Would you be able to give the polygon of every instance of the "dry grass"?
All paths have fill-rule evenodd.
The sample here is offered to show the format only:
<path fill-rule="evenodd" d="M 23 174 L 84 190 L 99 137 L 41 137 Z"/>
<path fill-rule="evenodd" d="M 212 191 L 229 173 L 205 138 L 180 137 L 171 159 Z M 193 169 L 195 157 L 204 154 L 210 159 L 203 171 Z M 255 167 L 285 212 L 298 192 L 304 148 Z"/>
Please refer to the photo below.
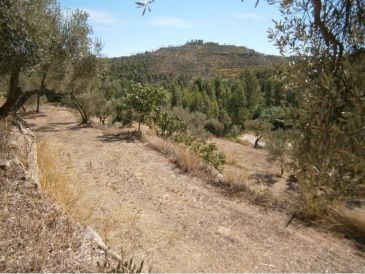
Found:
<path fill-rule="evenodd" d="M 79 196 L 72 186 L 72 175 L 69 170 L 62 168 L 62 164 L 60 162 L 59 153 L 56 148 L 44 139 L 41 139 L 37 144 L 37 158 L 40 171 L 40 181 L 42 190 L 47 193 L 58 202 L 62 205 L 67 212 L 75 212 L 74 206 Z"/>
<path fill-rule="evenodd" d="M 328 210 L 330 218 L 329 222 L 335 226 L 335 229 L 345 233 L 345 234 L 349 235 L 356 240 L 364 244 L 365 244 L 365 224 L 364 211 L 363 209 L 355 211 L 347 209 L 344 205 L 340 205 L 342 206 L 338 206 L 330 207 Z"/>
<path fill-rule="evenodd" d="M 171 143 L 163 139 L 155 137 L 148 138 L 147 146 L 159 152 L 164 155 L 173 163 L 183 171 L 198 177 L 205 177 L 205 172 L 202 168 L 202 162 L 199 157 L 194 154 L 183 147 L 183 146 Z"/>
<path fill-rule="evenodd" d="M 247 178 L 246 174 L 242 171 L 234 168 L 227 167 L 225 170 L 224 175 L 225 181 L 229 188 L 231 192 L 237 192 L 246 191 L 248 188 L 247 183 L 246 185 Z"/>
<path fill-rule="evenodd" d="M 300 213 L 300 218 L 305 221 L 315 225 L 327 231 L 329 230 L 343 233 L 349 237 L 365 245 L 365 220 L 364 215 L 365 211 L 360 204 L 358 208 L 348 208 L 344 201 L 329 201 L 322 197 L 318 197 L 315 201 L 308 191 L 302 191 L 301 203 L 299 211 Z"/>
<path fill-rule="evenodd" d="M 10 129 L 10 123 L 11 123 L 9 119 L 0 119 L 0 153 L 4 153 L 8 152 L 9 149 L 7 145 L 7 139 Z"/>
<path fill-rule="evenodd" d="M 57 204 L 47 195 L 38 190 L 35 182 L 27 177 L 29 167 L 21 161 L 22 159 L 17 157 L 18 154 L 24 154 L 24 151 L 11 150 L 8 156 L 12 160 L 5 173 L 0 171 L 0 212 L 0 272 L 88 272 L 97 271 L 96 264 L 104 259 L 99 252 L 95 252 L 94 247 L 84 236 L 83 228 L 71 220 Z M 11 129 L 12 133 L 19 134 L 16 130 Z M 0 161 L 4 159 L 0 156 Z"/>
<path fill-rule="evenodd" d="M 226 163 L 227 165 L 231 165 L 234 166 L 238 164 L 238 162 L 235 155 L 229 154 L 225 154 L 226 158 Z"/>

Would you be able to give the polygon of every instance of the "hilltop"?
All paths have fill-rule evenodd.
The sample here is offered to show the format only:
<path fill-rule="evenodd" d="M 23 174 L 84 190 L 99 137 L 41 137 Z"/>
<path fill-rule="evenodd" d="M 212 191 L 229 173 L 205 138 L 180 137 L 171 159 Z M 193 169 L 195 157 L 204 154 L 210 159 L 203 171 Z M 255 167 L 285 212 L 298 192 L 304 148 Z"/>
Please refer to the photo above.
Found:
<path fill-rule="evenodd" d="M 121 57 L 109 59 L 113 73 L 117 77 L 124 77 L 129 78 L 130 74 L 137 71 L 146 78 L 152 77 L 156 78 L 156 76 L 163 77 L 174 75 L 184 75 L 192 77 L 197 76 L 205 77 L 218 76 L 235 76 L 243 70 L 247 69 L 268 68 L 273 64 L 281 61 L 282 57 L 271 55 L 266 55 L 242 46 L 224 45 L 198 40 L 189 42 L 182 46 L 174 46 L 164 47 L 154 51 L 137 54 L 129 57 Z"/>

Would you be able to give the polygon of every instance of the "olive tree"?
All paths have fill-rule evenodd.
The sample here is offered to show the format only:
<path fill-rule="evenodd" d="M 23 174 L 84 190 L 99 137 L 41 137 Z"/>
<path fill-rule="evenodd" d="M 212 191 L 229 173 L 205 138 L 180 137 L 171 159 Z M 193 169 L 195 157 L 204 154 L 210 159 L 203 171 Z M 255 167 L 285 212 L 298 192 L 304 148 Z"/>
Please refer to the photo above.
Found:
<path fill-rule="evenodd" d="M 57 0 L 36 0 L 32 1 L 12 0 L 3 0 L 0 4 L 0 77 L 8 77 L 9 81 L 6 101 L 0 108 L 0 117 L 15 114 L 28 98 L 35 94 L 42 94 L 51 90 L 58 93 L 64 85 L 72 79 L 76 79 L 74 71 L 92 61 L 90 50 L 90 38 L 91 30 L 87 23 L 87 14 L 77 10 L 68 16 L 61 12 Z M 21 75 L 32 79 L 32 88 L 25 88 L 21 86 L 19 80 Z M 90 70 L 88 68 L 86 73 L 82 73 L 80 77 L 84 80 L 86 75 L 91 76 Z M 38 80 L 39 85 L 35 84 Z"/>
<path fill-rule="evenodd" d="M 104 69 L 104 64 L 101 58 L 101 41 L 97 39 L 93 40 L 90 38 L 92 31 L 91 27 L 87 24 L 88 16 L 86 12 L 80 10 L 76 10 L 64 16 L 64 22 L 62 26 L 62 43 L 59 45 L 64 49 L 55 67 L 50 73 L 50 81 L 48 85 L 56 92 L 67 102 L 77 109 L 81 116 L 81 123 L 87 123 L 90 117 L 92 106 L 96 97 L 96 92 L 99 92 Z"/>
<path fill-rule="evenodd" d="M 292 142 L 293 148 L 293 163 L 298 172 L 304 192 L 312 194 L 307 196 L 315 198 L 320 190 L 321 196 L 330 202 L 334 200 L 351 198 L 357 195 L 357 189 L 361 183 L 365 181 L 365 73 L 365 1 L 358 1 L 338 0 L 334 1 L 324 0 L 306 0 L 304 1 L 277 1 L 284 20 L 276 22 L 276 27 L 270 33 L 270 38 L 274 40 L 283 54 L 294 55 L 289 65 L 283 68 L 282 77 L 284 88 L 295 93 L 298 100 L 298 107 L 291 112 L 294 135 Z"/>
<path fill-rule="evenodd" d="M 253 120 L 249 120 L 244 123 L 245 129 L 252 132 L 256 138 L 254 144 L 254 148 L 258 148 L 259 146 L 259 142 L 265 134 L 267 134 L 272 128 L 272 124 L 262 119 L 257 119 Z"/>
<path fill-rule="evenodd" d="M 47 54 L 53 35 L 53 29 L 56 24 L 51 24 L 52 20 L 54 22 L 58 20 L 59 10 L 57 2 L 52 0 L 36 0 L 32 1 L 10 0 L 5 0 L 0 2 L 0 75 L 9 77 L 9 82 L 6 102 L 0 108 L 0 116 L 3 117 L 16 112 L 24 103 L 28 98 L 34 94 L 38 93 L 39 89 L 31 90 L 23 90 L 19 85 L 19 80 L 21 73 L 33 73 L 39 70 L 42 66 L 47 58 Z"/>
<path fill-rule="evenodd" d="M 288 163 L 288 157 L 290 149 L 290 145 L 288 141 L 289 137 L 289 136 L 288 132 L 282 129 L 278 129 L 274 131 L 271 131 L 268 135 L 268 142 L 266 143 L 266 147 L 269 153 L 269 157 L 268 157 L 270 161 L 275 161 L 279 162 L 280 166 L 280 177 L 283 176 L 284 172 L 284 168 Z"/>

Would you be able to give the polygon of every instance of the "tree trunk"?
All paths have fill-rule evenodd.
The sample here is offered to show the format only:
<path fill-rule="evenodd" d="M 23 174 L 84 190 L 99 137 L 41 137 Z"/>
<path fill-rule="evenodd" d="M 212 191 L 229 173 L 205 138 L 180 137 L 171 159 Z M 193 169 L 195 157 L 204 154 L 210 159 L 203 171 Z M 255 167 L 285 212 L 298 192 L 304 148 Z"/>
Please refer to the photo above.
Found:
<path fill-rule="evenodd" d="M 89 120 L 87 115 L 85 111 L 84 110 L 81 105 L 78 104 L 80 103 L 75 103 L 75 105 L 81 116 L 82 120 L 81 119 L 81 124 L 87 124 Z"/>
<path fill-rule="evenodd" d="M 76 97 L 73 95 L 72 94 L 69 100 L 74 104 L 76 108 L 79 112 L 81 116 L 82 120 L 81 119 L 81 124 L 85 124 L 89 121 L 87 113 L 85 111 L 78 101 Z"/>
<path fill-rule="evenodd" d="M 37 100 L 36 113 L 39 113 L 40 111 L 40 94 L 35 95 L 37 96 Z"/>
<path fill-rule="evenodd" d="M 19 81 L 20 69 L 13 71 L 10 76 L 10 80 L 9 91 L 5 103 L 1 106 L 0 111 L 0 117 L 4 117 L 8 116 L 11 112 L 14 112 L 14 107 L 22 94 L 22 90 L 18 87 Z"/>
<path fill-rule="evenodd" d="M 41 92 L 44 92 L 45 88 L 45 81 L 47 76 L 47 72 L 45 72 L 42 77 L 42 79 L 40 89 Z M 41 96 L 38 92 L 37 97 L 37 104 L 36 113 L 39 113 L 40 109 L 40 100 Z"/>
<path fill-rule="evenodd" d="M 254 148 L 258 148 L 260 146 L 258 144 L 262 137 L 263 136 L 258 136 L 255 141 Z"/>

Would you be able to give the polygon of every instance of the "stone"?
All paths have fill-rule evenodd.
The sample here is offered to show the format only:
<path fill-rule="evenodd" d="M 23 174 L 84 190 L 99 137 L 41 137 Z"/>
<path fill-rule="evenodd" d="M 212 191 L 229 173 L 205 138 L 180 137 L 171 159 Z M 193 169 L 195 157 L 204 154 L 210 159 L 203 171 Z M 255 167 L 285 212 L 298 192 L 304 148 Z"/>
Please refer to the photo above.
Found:
<path fill-rule="evenodd" d="M 86 226 L 84 231 L 85 235 L 88 239 L 92 241 L 99 247 L 103 250 L 107 250 L 108 249 L 106 245 L 98 233 L 93 229 L 89 226 Z"/>
<path fill-rule="evenodd" d="M 219 174 L 216 175 L 214 180 L 216 184 L 217 183 L 224 183 L 225 181 L 225 180 L 223 175 L 219 173 Z"/>
<path fill-rule="evenodd" d="M 4 162 L 0 162 L 0 169 L 5 170 L 5 171 L 9 169 L 11 162 L 9 161 L 2 161 Z"/>

